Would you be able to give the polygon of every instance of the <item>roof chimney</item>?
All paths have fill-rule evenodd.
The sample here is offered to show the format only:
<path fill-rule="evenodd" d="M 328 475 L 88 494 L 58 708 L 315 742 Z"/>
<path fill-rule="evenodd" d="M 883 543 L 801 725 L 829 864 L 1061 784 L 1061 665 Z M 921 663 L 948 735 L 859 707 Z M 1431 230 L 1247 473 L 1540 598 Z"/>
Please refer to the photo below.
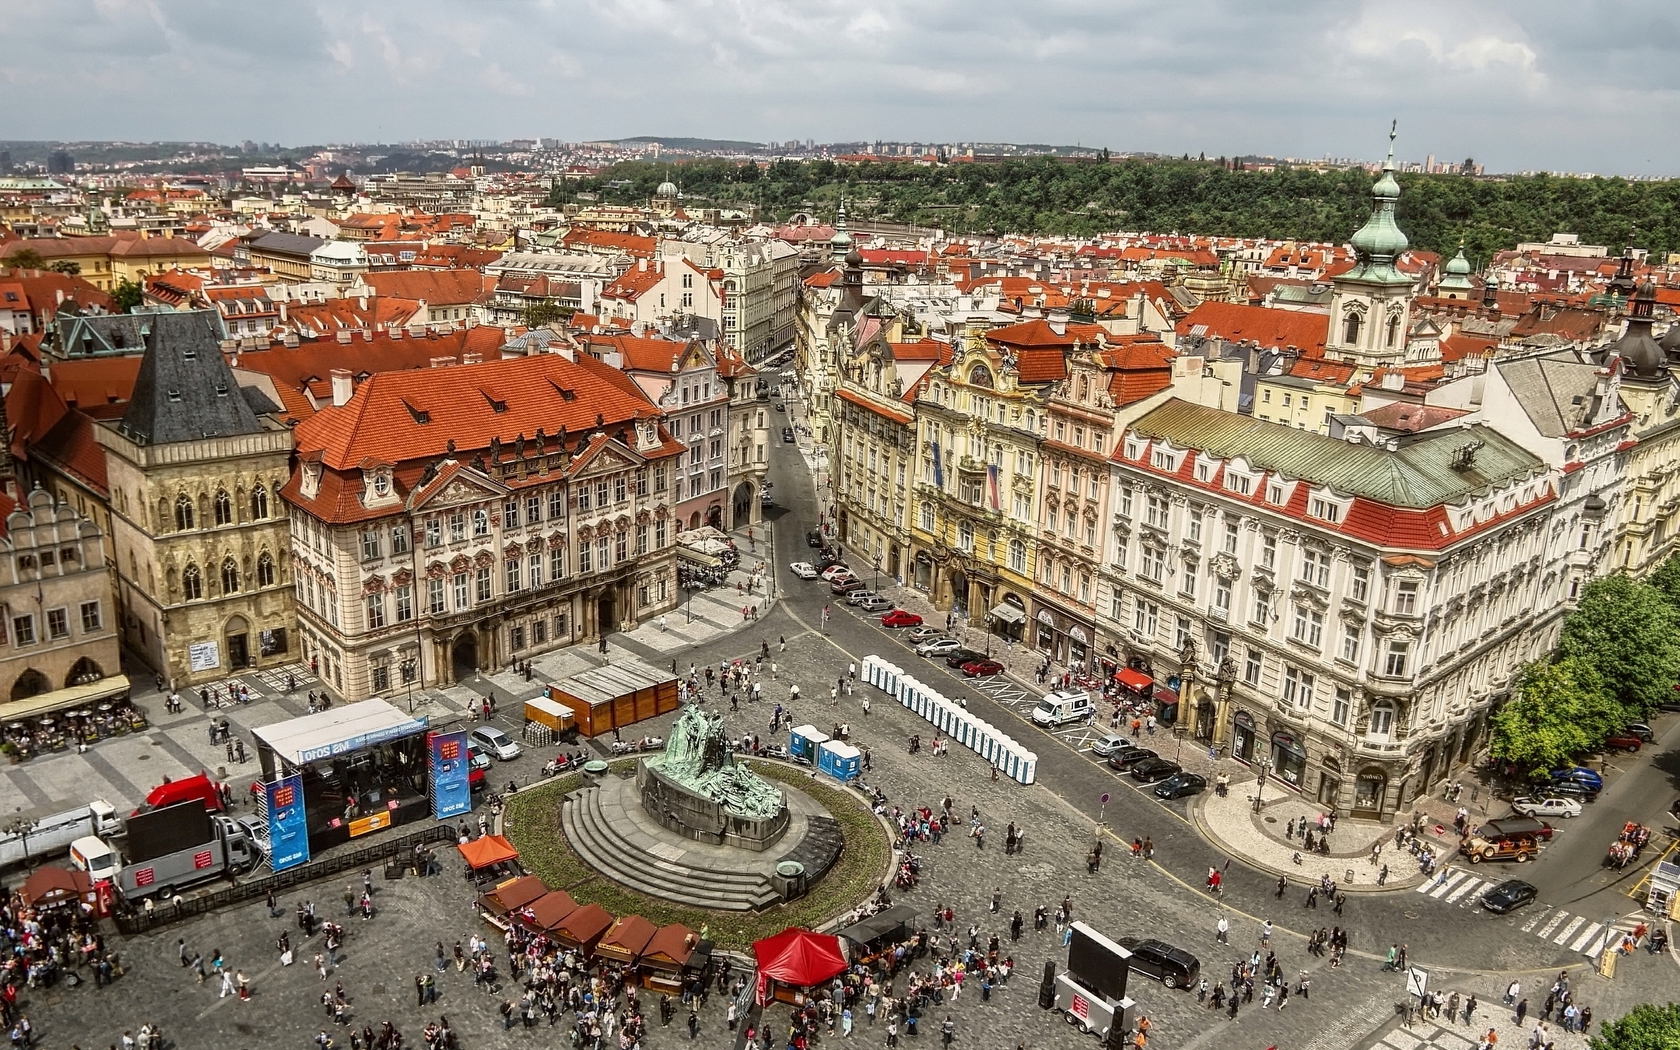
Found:
<path fill-rule="evenodd" d="M 330 373 L 332 392 L 332 404 L 336 407 L 345 405 L 352 397 L 354 390 L 353 379 L 349 369 L 335 368 Z"/>
<path fill-rule="evenodd" d="M 1055 335 L 1063 337 L 1066 333 L 1069 316 L 1067 310 L 1060 308 L 1053 308 L 1048 311 L 1046 315 L 1049 327 Z"/>
<path fill-rule="evenodd" d="M 337 343 L 348 345 L 351 341 L 352 335 L 349 329 L 340 329 L 336 334 Z"/>
<path fill-rule="evenodd" d="M 638 261 L 638 272 L 644 272 L 647 270 L 647 262 L 646 258 L 640 258 Z"/>

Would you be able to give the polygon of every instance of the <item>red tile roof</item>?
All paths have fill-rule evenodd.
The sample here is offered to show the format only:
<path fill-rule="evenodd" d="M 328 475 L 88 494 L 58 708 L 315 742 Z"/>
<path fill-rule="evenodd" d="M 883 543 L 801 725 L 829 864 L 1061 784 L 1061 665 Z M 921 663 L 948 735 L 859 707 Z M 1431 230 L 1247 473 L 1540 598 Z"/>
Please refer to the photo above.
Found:
<path fill-rule="evenodd" d="M 579 227 L 573 227 L 561 239 L 561 243 L 567 248 L 587 250 L 608 250 L 642 258 L 652 258 L 658 251 L 658 242 L 657 238 Z"/>
<path fill-rule="evenodd" d="M 49 366 L 51 384 L 68 406 L 91 410 L 97 406 L 127 402 L 130 398 L 143 356 L 131 355 L 93 359 L 80 359 L 59 361 Z"/>
<path fill-rule="evenodd" d="M 430 306 L 474 304 L 485 291 L 485 277 L 476 270 L 468 269 L 449 270 L 424 270 L 390 271 L 364 274 L 361 279 L 381 295 L 413 300 L 423 300 Z"/>
<path fill-rule="evenodd" d="M 896 343 L 888 341 L 894 360 L 907 361 L 931 361 L 941 365 L 950 363 L 954 358 L 954 350 L 950 342 L 924 338 L 913 342 Z"/>
<path fill-rule="evenodd" d="M 909 411 L 874 401 L 864 395 L 842 386 L 836 392 L 836 396 L 852 404 L 900 424 L 908 425 L 914 421 L 914 415 Z"/>
<path fill-rule="evenodd" d="M 1278 309 L 1223 302 L 1207 302 L 1196 307 L 1176 325 L 1175 332 L 1181 336 L 1196 334 L 1211 337 L 1219 337 L 1231 342 L 1257 341 L 1262 348 L 1281 350 L 1293 346 L 1308 356 L 1322 356 L 1328 333 L 1329 315 L 1310 312 Z"/>
<path fill-rule="evenodd" d="M 559 354 L 545 354 L 457 367 L 442 375 L 428 370 L 372 374 L 344 407 L 326 409 L 299 424 L 295 431 L 300 456 L 318 452 L 328 469 L 353 470 L 369 458 L 394 463 L 443 455 L 451 442 L 462 450 L 486 448 L 493 437 L 510 444 L 521 434 L 531 439 L 539 428 L 552 435 L 562 428 L 572 435 L 595 430 L 598 416 L 611 426 L 658 413 L 625 374 L 582 355 L 574 362 Z"/>

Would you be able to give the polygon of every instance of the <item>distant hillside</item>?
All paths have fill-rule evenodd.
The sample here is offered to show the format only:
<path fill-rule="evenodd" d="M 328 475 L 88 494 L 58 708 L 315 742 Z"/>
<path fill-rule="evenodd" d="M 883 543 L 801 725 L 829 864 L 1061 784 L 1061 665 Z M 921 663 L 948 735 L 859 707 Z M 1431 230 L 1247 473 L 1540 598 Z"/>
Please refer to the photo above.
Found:
<path fill-rule="evenodd" d="M 701 138 L 651 136 L 637 136 L 613 141 L 622 146 L 645 145 L 657 142 L 663 146 L 677 149 L 701 151 L 750 151 L 764 148 L 764 143 L 733 140 L 720 140 Z"/>
<path fill-rule="evenodd" d="M 1370 214 L 1372 175 L 1362 171 L 1234 171 L 1218 163 L 1172 160 L 1068 164 L 1040 158 L 989 164 L 955 164 L 941 167 L 899 163 L 776 162 L 766 168 L 714 158 L 667 163 L 627 162 L 577 185 L 618 203 L 646 200 L 662 180 L 676 181 L 686 197 L 722 205 L 754 204 L 774 220 L 805 210 L 830 218 L 842 194 L 852 219 L 890 221 L 983 235 L 1009 232 L 1088 236 L 1119 229 L 1345 242 Z M 1398 219 L 1413 246 L 1451 256 L 1462 240 L 1474 264 L 1483 265 L 1493 252 L 1564 231 L 1617 250 L 1630 239 L 1659 256 L 1680 250 L 1680 180 L 1634 182 L 1615 178 L 1574 179 L 1546 176 L 1482 179 L 1453 175 L 1402 174 Z"/>

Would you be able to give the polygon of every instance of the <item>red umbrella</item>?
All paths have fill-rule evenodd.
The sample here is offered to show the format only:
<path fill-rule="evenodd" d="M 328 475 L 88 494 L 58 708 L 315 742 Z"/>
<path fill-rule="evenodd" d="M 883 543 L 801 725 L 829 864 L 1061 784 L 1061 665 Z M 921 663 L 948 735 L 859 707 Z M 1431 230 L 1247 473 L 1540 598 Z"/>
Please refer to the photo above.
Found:
<path fill-rule="evenodd" d="M 809 987 L 827 981 L 845 970 L 847 963 L 838 937 L 790 927 L 780 933 L 753 943 L 753 950 L 757 961 L 758 977 L 757 999 L 761 1005 L 766 1001 L 767 981 L 772 980 L 795 987 Z"/>

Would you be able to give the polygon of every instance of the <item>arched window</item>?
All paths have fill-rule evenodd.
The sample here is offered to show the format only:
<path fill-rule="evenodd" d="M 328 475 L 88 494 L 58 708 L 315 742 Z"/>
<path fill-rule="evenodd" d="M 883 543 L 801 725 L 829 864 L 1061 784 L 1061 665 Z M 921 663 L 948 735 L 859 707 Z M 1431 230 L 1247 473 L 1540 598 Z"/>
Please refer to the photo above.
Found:
<path fill-rule="evenodd" d="M 234 519 L 232 500 L 225 489 L 217 491 L 214 501 L 214 517 L 216 525 L 224 525 L 231 524 Z"/>
<path fill-rule="evenodd" d="M 263 520 L 269 516 L 269 499 L 266 487 L 259 483 L 253 490 L 251 496 L 251 516 L 253 520 Z"/>
<path fill-rule="evenodd" d="M 239 589 L 239 570 L 237 564 L 233 558 L 230 557 L 224 560 L 221 570 L 222 589 L 224 594 L 236 593 Z"/>
<path fill-rule="evenodd" d="M 187 495 L 183 494 L 178 496 L 175 506 L 175 519 L 178 530 L 188 530 L 194 528 L 195 516 L 193 502 Z"/>
<path fill-rule="evenodd" d="M 196 564 L 190 564 L 182 571 L 182 584 L 183 598 L 188 601 L 202 598 L 202 582 L 200 572 Z"/>
<path fill-rule="evenodd" d="M 1020 539 L 1013 539 L 1009 545 L 1009 564 L 1011 569 L 1019 573 L 1024 573 L 1026 569 L 1026 546 Z"/>
<path fill-rule="evenodd" d="M 274 584 L 275 578 L 274 561 L 268 553 L 264 552 L 259 557 L 257 564 L 257 582 L 259 586 L 269 586 Z"/>
<path fill-rule="evenodd" d="M 1344 342 L 1355 346 L 1358 342 L 1363 319 L 1357 311 L 1350 311 L 1345 315 L 1344 330 Z"/>
<path fill-rule="evenodd" d="M 958 531 L 958 548 L 965 551 L 973 551 L 974 534 L 972 525 L 968 521 L 959 522 Z"/>
<path fill-rule="evenodd" d="M 1387 347 L 1392 348 L 1397 345 L 1400 322 L 1399 314 L 1395 314 L 1390 316 L 1387 322 L 1386 342 Z"/>

